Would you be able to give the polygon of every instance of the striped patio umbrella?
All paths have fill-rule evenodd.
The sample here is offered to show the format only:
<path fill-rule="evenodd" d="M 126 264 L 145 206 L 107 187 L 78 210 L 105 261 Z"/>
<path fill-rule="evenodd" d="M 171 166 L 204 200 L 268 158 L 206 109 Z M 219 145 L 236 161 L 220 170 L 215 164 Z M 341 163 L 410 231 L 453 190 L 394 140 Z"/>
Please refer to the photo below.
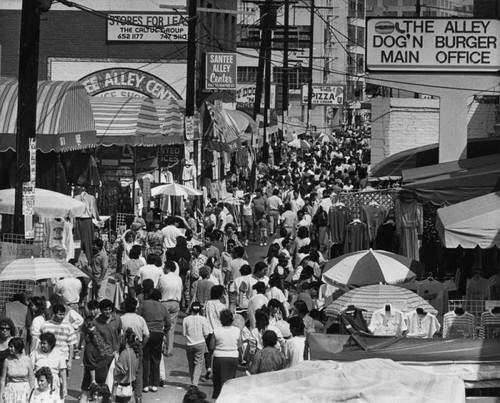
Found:
<path fill-rule="evenodd" d="M 46 258 L 29 258 L 10 260 L 0 263 L 0 281 L 5 281 L 26 280 L 35 281 L 52 278 L 79 277 L 89 277 L 75 266 L 65 261 Z"/>
<path fill-rule="evenodd" d="M 326 308 L 325 313 L 330 316 L 335 316 L 350 305 L 354 305 L 358 308 L 366 310 L 365 315 L 366 319 L 370 320 L 374 311 L 382 308 L 386 304 L 390 303 L 395 308 L 404 312 L 408 312 L 420 307 L 426 311 L 436 315 L 437 311 L 430 304 L 417 294 L 404 288 L 396 286 L 379 284 L 361 287 L 351 290 L 344 294 L 334 301 Z"/>
<path fill-rule="evenodd" d="M 375 250 L 369 249 L 350 253 L 331 260 L 326 263 L 323 272 L 323 281 L 334 286 L 341 286 L 348 285 L 350 288 L 381 283 L 394 284 L 398 284 L 413 280 L 420 271 L 422 267 L 421 263 L 410 258 L 382 250 Z"/>
<path fill-rule="evenodd" d="M 287 146 L 294 148 L 300 149 L 304 149 L 308 150 L 312 148 L 311 144 L 307 141 L 305 140 L 295 139 L 297 140 L 293 140 L 287 144 L 289 145 Z"/>
<path fill-rule="evenodd" d="M 327 142 L 336 143 L 335 137 L 333 135 L 325 133 L 322 133 L 318 136 L 318 140 L 324 143 Z"/>
<path fill-rule="evenodd" d="M 158 186 L 152 189 L 151 194 L 153 197 L 162 195 L 165 196 L 199 196 L 203 195 L 203 192 L 197 189 L 188 186 L 182 185 L 176 183 L 167 184 Z"/>

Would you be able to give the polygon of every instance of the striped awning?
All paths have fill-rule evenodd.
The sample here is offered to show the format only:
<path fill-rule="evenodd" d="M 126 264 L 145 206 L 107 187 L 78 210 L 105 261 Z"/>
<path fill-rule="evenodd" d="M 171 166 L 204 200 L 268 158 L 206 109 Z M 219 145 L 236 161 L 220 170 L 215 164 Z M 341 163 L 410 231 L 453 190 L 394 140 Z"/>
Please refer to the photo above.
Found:
<path fill-rule="evenodd" d="M 220 144 L 221 149 L 227 152 L 232 152 L 238 150 L 241 146 L 239 132 L 229 117 L 226 117 L 226 113 L 223 108 L 219 109 L 217 108 L 211 103 L 206 101 L 207 108 L 213 121 L 213 142 Z"/>
<path fill-rule="evenodd" d="M 152 99 L 157 110 L 161 127 L 161 133 L 163 137 L 163 144 L 182 144 L 184 141 L 184 127 L 183 116 L 181 110 L 181 108 L 175 99 L 171 98 L 172 99 Z"/>
<path fill-rule="evenodd" d="M 148 98 L 92 97 L 90 101 L 93 111 L 97 136 L 97 144 L 105 146 L 120 145 L 143 146 L 153 146 L 163 144 L 163 139 L 158 111 L 152 99 Z"/>
<path fill-rule="evenodd" d="M 36 121 L 36 130 L 37 148 L 43 152 L 57 151 L 56 152 L 75 150 L 93 146 L 96 144 L 96 134 L 90 101 L 84 86 L 80 82 L 64 81 L 38 81 Z M 11 78 L 0 78 L 0 151 L 5 151 L 9 149 L 15 150 L 16 144 L 18 101 L 18 80 Z"/>

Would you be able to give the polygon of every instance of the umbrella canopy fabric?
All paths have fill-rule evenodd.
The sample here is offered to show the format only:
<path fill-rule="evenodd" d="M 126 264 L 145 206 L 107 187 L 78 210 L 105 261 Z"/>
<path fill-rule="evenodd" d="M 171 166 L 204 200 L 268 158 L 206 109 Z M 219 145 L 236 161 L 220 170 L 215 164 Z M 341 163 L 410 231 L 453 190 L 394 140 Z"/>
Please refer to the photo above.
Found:
<path fill-rule="evenodd" d="M 333 135 L 325 133 L 321 133 L 318 138 L 318 140 L 324 143 L 325 142 L 330 142 L 335 143 L 336 141 Z"/>
<path fill-rule="evenodd" d="M 86 211 L 86 205 L 82 202 L 64 194 L 43 189 L 35 188 L 35 202 L 34 211 L 36 215 L 47 217 L 63 218 L 68 217 L 79 217 Z M 15 188 L 0 190 L 0 214 L 14 214 L 15 204 Z"/>
<path fill-rule="evenodd" d="M 348 285 L 353 287 L 357 287 L 381 283 L 396 284 L 402 283 L 414 279 L 420 270 L 421 264 L 413 259 L 382 250 L 374 250 L 370 249 L 351 253 L 338 257 L 327 262 L 324 268 L 323 281 L 329 284 L 336 286 Z"/>
<path fill-rule="evenodd" d="M 369 321 L 374 311 L 380 309 L 386 304 L 390 304 L 396 309 L 406 312 L 413 310 L 419 307 L 437 316 L 437 310 L 421 297 L 415 293 L 411 291 L 401 287 L 390 285 L 378 284 L 361 287 L 351 290 L 341 296 L 330 304 L 325 311 L 327 315 L 332 316 L 337 315 L 349 305 L 353 305 L 358 308 L 366 310 L 366 317 Z"/>
<path fill-rule="evenodd" d="M 175 183 L 161 185 L 156 187 L 151 190 L 151 196 L 158 196 L 162 195 L 167 196 L 199 196 L 203 195 L 203 192 L 197 189 L 188 186 L 182 185 Z"/>
<path fill-rule="evenodd" d="M 464 248 L 474 248 L 478 246 L 482 248 L 500 247 L 500 192 L 496 192 L 437 210 L 436 228 L 444 246 L 448 248 L 454 248 L 461 246 Z"/>
<path fill-rule="evenodd" d="M 304 149 L 310 149 L 312 148 L 310 143 L 309 142 L 304 140 L 297 139 L 288 143 L 289 148 L 290 147 Z"/>
<path fill-rule="evenodd" d="M 35 281 L 52 278 L 79 277 L 89 277 L 75 266 L 65 261 L 46 258 L 25 258 L 23 259 L 10 260 L 0 263 L 0 281 L 30 280 Z"/>

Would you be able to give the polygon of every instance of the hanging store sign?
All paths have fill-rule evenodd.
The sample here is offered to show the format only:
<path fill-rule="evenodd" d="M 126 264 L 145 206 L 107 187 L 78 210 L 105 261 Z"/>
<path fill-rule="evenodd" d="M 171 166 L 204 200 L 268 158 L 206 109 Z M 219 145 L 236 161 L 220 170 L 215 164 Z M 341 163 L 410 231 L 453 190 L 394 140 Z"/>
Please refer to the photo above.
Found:
<path fill-rule="evenodd" d="M 194 140 L 194 135 L 195 129 L 194 124 L 195 126 L 194 116 L 186 116 L 185 119 L 185 137 L 187 141 L 191 141 Z"/>
<path fill-rule="evenodd" d="M 343 105 L 344 101 L 344 89 L 342 86 L 338 86 L 325 84 L 312 84 L 312 94 L 311 105 Z M 302 103 L 307 105 L 308 101 L 308 85 L 304 85 L 302 88 Z"/>
<path fill-rule="evenodd" d="M 206 70 L 205 89 L 212 89 L 216 90 L 225 89 L 230 89 L 235 90 L 237 87 L 237 58 L 235 53 L 224 53 L 208 52 L 206 55 Z"/>
<path fill-rule="evenodd" d="M 500 68 L 500 20 L 483 19 L 447 18 L 442 19 L 416 18 L 372 18 L 367 20 L 366 25 L 367 38 L 366 45 L 366 66 L 369 71 L 418 71 L 477 72 L 497 72 Z"/>
<path fill-rule="evenodd" d="M 123 13 L 121 14 L 108 14 L 107 27 L 107 41 L 117 42 L 187 42 L 188 37 L 187 14 L 177 13 L 148 14 L 138 13 Z"/>
<path fill-rule="evenodd" d="M 256 89 L 256 85 L 240 84 L 237 85 L 236 98 L 237 106 L 241 107 L 245 107 L 254 108 Z M 274 110 L 276 103 L 276 85 L 270 85 L 270 108 Z M 261 98 L 261 108 L 264 108 L 264 104 L 265 100 L 263 95 Z"/>

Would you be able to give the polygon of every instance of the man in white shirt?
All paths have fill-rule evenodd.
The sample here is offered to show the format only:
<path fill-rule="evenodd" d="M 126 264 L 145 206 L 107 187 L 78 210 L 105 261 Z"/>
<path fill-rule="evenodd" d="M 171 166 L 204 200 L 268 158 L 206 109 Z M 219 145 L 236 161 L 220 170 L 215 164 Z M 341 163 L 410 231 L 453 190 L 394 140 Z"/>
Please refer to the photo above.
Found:
<path fill-rule="evenodd" d="M 161 269 L 162 264 L 161 257 L 155 254 L 149 254 L 147 258 L 147 264 L 139 268 L 139 270 L 136 275 L 135 280 L 135 284 L 142 284 L 145 279 L 152 279 L 156 287 L 160 278 L 163 273 L 162 268 Z"/>
<path fill-rule="evenodd" d="M 180 304 L 183 288 L 183 284 L 180 277 L 176 272 L 175 263 L 172 261 L 166 261 L 164 268 L 164 272 L 161 276 L 158 283 L 157 288 L 162 293 L 161 303 L 166 307 L 170 314 L 172 325 L 169 330 L 167 337 L 167 355 L 169 356 L 173 355 L 173 351 L 174 335 L 176 322 L 180 309 Z"/>
<path fill-rule="evenodd" d="M 267 212 L 270 218 L 270 226 L 271 236 L 275 235 L 277 231 L 279 224 L 280 210 L 282 209 L 283 203 L 279 195 L 279 189 L 274 188 L 272 196 L 267 199 L 266 204 Z"/>
<path fill-rule="evenodd" d="M 226 210 L 227 210 L 222 202 L 221 202 L 217 204 L 216 209 L 217 221 L 216 225 L 216 229 L 219 229 L 220 231 L 224 231 L 225 227 L 228 222 L 227 221 L 227 215 Z"/>
<path fill-rule="evenodd" d="M 178 226 L 178 220 L 174 217 L 169 217 L 167 220 L 167 225 L 161 230 L 164 236 L 164 248 L 165 250 L 174 248 L 176 245 L 176 241 L 178 236 L 184 236 L 183 232 Z"/>
<path fill-rule="evenodd" d="M 82 285 L 81 281 L 77 278 L 73 277 L 66 277 L 58 280 L 54 288 L 54 292 L 58 294 L 63 298 L 64 304 L 71 306 L 77 306 L 79 302 L 80 298 L 80 294 L 82 290 Z"/>

